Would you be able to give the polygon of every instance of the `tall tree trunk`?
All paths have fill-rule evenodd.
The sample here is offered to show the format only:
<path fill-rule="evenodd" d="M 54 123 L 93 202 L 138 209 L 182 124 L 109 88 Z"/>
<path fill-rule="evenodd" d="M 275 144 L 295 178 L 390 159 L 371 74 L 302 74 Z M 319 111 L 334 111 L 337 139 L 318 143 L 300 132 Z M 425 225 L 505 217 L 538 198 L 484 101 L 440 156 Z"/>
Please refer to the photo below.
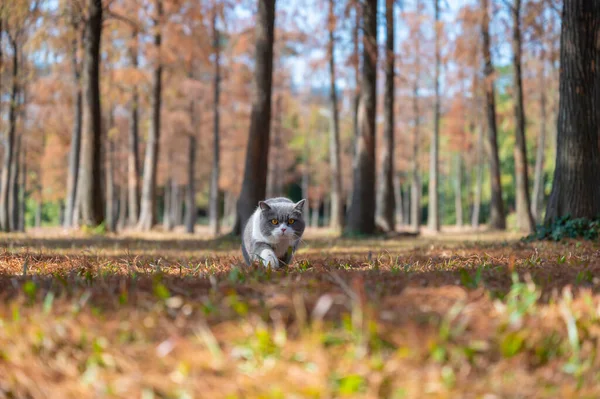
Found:
<path fill-rule="evenodd" d="M 196 221 L 196 207 L 195 194 L 196 196 L 195 186 L 196 142 L 196 137 L 192 135 L 189 136 L 188 155 L 188 178 L 186 194 L 186 232 L 193 235 Z"/>
<path fill-rule="evenodd" d="M 456 227 L 463 227 L 463 214 L 462 191 L 462 181 L 463 177 L 462 164 L 462 158 L 460 153 L 454 154 L 455 172 L 456 173 L 454 185 L 455 208 L 456 222 Z"/>
<path fill-rule="evenodd" d="M 241 192 L 237 205 L 238 215 L 234 229 L 234 233 L 239 235 L 246 222 L 257 207 L 258 201 L 264 199 L 268 167 L 270 132 L 272 82 L 272 73 L 275 15 L 275 0 L 259 0 L 258 5 L 258 11 L 255 35 L 256 45 L 255 58 L 256 62 L 253 85 L 255 90 L 252 101 L 252 110 L 243 183 Z"/>
<path fill-rule="evenodd" d="M 494 71 L 491 56 L 491 42 L 489 30 L 490 19 L 489 14 L 489 0 L 480 0 L 483 14 L 481 29 L 483 44 L 484 71 L 485 81 L 486 109 L 488 132 L 488 150 L 490 161 L 491 203 L 490 227 L 493 229 L 505 230 L 506 226 L 501 182 L 500 177 L 500 165 L 498 152 L 497 133 L 495 102 Z"/>
<path fill-rule="evenodd" d="M 312 208 L 310 226 L 313 228 L 318 228 L 319 226 L 319 216 L 320 202 L 315 200 L 312 205 Z"/>
<path fill-rule="evenodd" d="M 272 126 L 272 138 L 271 143 L 269 169 L 267 179 L 266 198 L 278 197 L 282 195 L 281 168 L 280 159 L 282 156 L 282 142 L 281 138 L 282 130 L 281 118 L 282 110 L 282 96 L 277 94 L 274 109 L 274 114 Z"/>
<path fill-rule="evenodd" d="M 72 45 L 71 61 L 74 87 L 73 96 L 74 100 L 73 109 L 73 123 L 71 137 L 71 143 L 69 157 L 69 165 L 67 183 L 67 188 L 65 217 L 63 225 L 67 228 L 72 226 L 75 205 L 80 162 L 83 109 L 83 97 L 81 85 L 81 76 L 77 54 L 78 48 L 78 40 L 74 39 Z"/>
<path fill-rule="evenodd" d="M 35 219 L 34 223 L 36 228 L 40 228 L 42 224 L 43 203 L 41 199 L 38 199 L 36 207 Z"/>
<path fill-rule="evenodd" d="M 129 190 L 125 185 L 121 185 L 118 189 L 119 195 L 118 217 L 117 224 L 117 231 L 121 232 L 125 229 L 127 222 L 127 214 L 128 198 Z"/>
<path fill-rule="evenodd" d="M 115 192 L 114 169 L 114 142 L 110 139 L 107 140 L 106 153 L 106 227 L 108 231 L 115 232 L 116 228 L 115 211 L 114 207 L 115 203 Z"/>
<path fill-rule="evenodd" d="M 375 141 L 376 86 L 377 78 L 376 68 L 377 62 L 377 0 L 366 0 L 363 6 L 363 64 L 361 86 L 361 97 L 359 111 L 359 128 L 360 132 L 357 143 L 357 165 L 354 175 L 354 179 L 352 201 L 345 229 L 346 233 L 371 234 L 375 233 L 375 150 L 376 146 Z"/>
<path fill-rule="evenodd" d="M 416 230 L 420 229 L 421 221 L 421 180 L 419 168 L 420 126 L 419 91 L 418 82 L 418 78 L 416 78 L 413 97 L 413 106 L 415 117 L 415 123 L 413 129 L 413 157 L 411 163 L 411 169 L 412 173 L 411 186 L 410 217 L 411 227 Z"/>
<path fill-rule="evenodd" d="M 483 180 L 483 172 L 484 164 L 483 160 L 484 142 L 483 127 L 481 124 L 478 128 L 476 157 L 476 177 L 473 204 L 473 209 L 471 217 L 471 224 L 472 228 L 477 229 L 479 226 Z"/>
<path fill-rule="evenodd" d="M 85 225 L 96 226 L 100 225 L 104 219 L 104 214 L 102 192 L 102 127 L 100 88 L 100 64 L 101 60 L 100 53 L 103 16 L 102 3 L 97 0 L 88 0 L 88 18 L 86 22 L 84 43 L 85 47 L 84 68 L 86 123 L 83 132 L 80 159 L 80 168 L 77 191 L 80 191 L 79 196 L 83 222 Z"/>
<path fill-rule="evenodd" d="M 181 208 L 180 187 L 175 177 L 171 181 L 171 190 L 170 188 L 171 197 L 170 201 L 171 205 L 170 210 L 170 215 L 171 221 L 174 227 L 181 224 Z"/>
<path fill-rule="evenodd" d="M 441 52 L 440 45 L 440 13 L 439 0 L 435 0 L 435 88 L 434 123 L 434 128 L 431 138 L 429 173 L 429 180 L 428 227 L 431 231 L 440 231 L 439 202 L 439 141 L 440 119 L 440 105 L 441 100 L 440 93 Z"/>
<path fill-rule="evenodd" d="M 353 27 L 353 61 L 355 83 L 353 103 L 352 113 L 353 117 L 353 133 L 354 139 L 353 158 L 353 162 L 352 166 L 353 170 L 353 177 L 357 172 L 358 162 L 357 149 L 357 145 L 359 138 L 359 118 L 360 92 L 360 49 L 359 45 L 360 35 L 360 14 L 360 2 L 356 1 L 355 3 L 355 11 L 354 15 L 355 19 Z M 348 190 L 347 209 L 349 212 L 354 190 Z"/>
<path fill-rule="evenodd" d="M 529 184 L 526 142 L 526 124 L 523 95 L 521 65 L 522 44 L 521 35 L 521 23 L 520 19 L 521 5 L 521 0 L 515 0 L 512 8 L 513 24 L 513 36 L 512 40 L 513 52 L 513 61 L 516 98 L 514 103 L 515 121 L 515 146 L 514 150 L 515 168 L 517 229 L 525 233 L 530 233 L 535 229 L 535 225 L 531 210 L 531 204 L 529 190 Z"/>
<path fill-rule="evenodd" d="M 19 70 L 19 53 L 18 44 L 16 40 L 11 39 L 10 41 L 13 52 L 12 65 L 12 76 L 10 100 L 8 120 L 8 130 L 4 144 L 5 149 L 4 162 L 1 178 L 0 203 L 0 226 L 2 230 L 6 232 L 10 231 L 10 218 L 11 216 L 9 211 L 11 187 L 10 182 L 11 172 L 13 164 L 17 118 L 17 113 L 19 86 L 18 78 Z"/>
<path fill-rule="evenodd" d="M 172 177 L 169 177 L 165 183 L 164 188 L 164 192 L 163 199 L 164 197 L 163 212 L 163 229 L 168 232 L 173 229 L 172 214 L 171 209 L 172 211 L 172 198 L 171 194 L 172 184 Z"/>
<path fill-rule="evenodd" d="M 152 116 L 151 127 L 147 145 L 144 169 L 140 216 L 138 222 L 138 229 L 145 231 L 150 231 L 156 220 L 156 192 L 157 170 L 159 152 L 161 113 L 162 81 L 162 72 L 163 68 L 160 54 L 162 38 L 161 29 L 161 25 L 163 13 L 163 5 L 162 0 L 155 0 L 156 14 L 154 18 L 154 27 L 156 30 L 154 36 L 154 45 L 156 52 L 156 56 L 154 68 L 152 76 L 152 99 L 151 97 Z"/>
<path fill-rule="evenodd" d="M 329 60 L 330 84 L 330 92 L 331 120 L 329 152 L 330 152 L 331 186 L 331 207 L 330 211 L 331 215 L 329 226 L 333 229 L 339 229 L 343 227 L 344 221 L 341 166 L 340 145 L 340 127 L 336 80 L 335 57 L 335 37 L 334 35 L 336 20 L 334 5 L 334 0 L 329 0 L 329 19 L 328 23 L 329 39 L 329 46 L 328 50 Z"/>
<path fill-rule="evenodd" d="M 309 198 L 310 176 L 310 145 L 309 147 L 310 139 L 310 130 L 306 130 L 304 142 L 304 153 L 303 158 L 304 158 L 302 174 L 302 194 L 304 198 Z"/>
<path fill-rule="evenodd" d="M 139 135 L 139 95 L 137 85 L 133 85 L 129 107 L 129 124 L 128 147 L 128 222 L 130 226 L 134 226 L 138 223 L 140 199 L 140 174 Z M 133 68 L 138 68 L 138 51 L 137 47 L 138 39 L 138 33 L 135 29 L 132 35 L 133 44 L 129 50 L 130 62 Z"/>
<path fill-rule="evenodd" d="M 393 13 L 394 5 L 394 0 L 386 0 L 386 56 L 385 73 L 384 116 L 383 149 L 381 157 L 381 164 L 379 180 L 379 187 L 377 200 L 377 221 L 379 226 L 386 231 L 394 231 L 396 222 L 395 217 L 394 172 L 394 99 L 395 92 L 394 87 L 394 61 L 395 57 L 394 48 L 394 17 Z"/>
<path fill-rule="evenodd" d="M 11 168 L 9 188 L 10 186 L 9 207 L 9 225 L 10 231 L 18 231 L 19 203 L 19 191 L 20 169 L 21 148 L 22 136 L 20 133 L 16 138 L 15 143 L 14 154 Z"/>
<path fill-rule="evenodd" d="M 395 222 L 400 225 L 404 225 L 405 221 L 403 210 L 404 208 L 402 188 L 401 177 L 399 173 L 396 173 L 394 179 L 394 185 L 395 207 Z"/>
<path fill-rule="evenodd" d="M 214 87 L 213 142 L 213 162 L 211 176 L 210 192 L 209 215 L 209 222 L 211 234 L 216 235 L 220 234 L 219 195 L 219 182 L 220 168 L 219 164 L 220 156 L 220 109 L 220 83 L 221 79 L 220 64 L 220 45 L 219 34 L 216 26 L 217 20 L 217 6 L 214 2 L 213 5 L 212 28 L 213 42 L 213 50 L 215 55 L 214 74 Z"/>
<path fill-rule="evenodd" d="M 542 64 L 542 69 L 539 76 L 540 80 L 540 85 L 539 89 L 540 95 L 539 102 L 540 110 L 540 129 L 537 142 L 533 196 L 532 203 L 532 214 L 536 222 L 539 223 L 542 221 L 541 216 L 544 200 L 544 164 L 546 141 L 546 120 L 547 116 L 546 111 L 546 84 L 545 75 L 546 71 L 545 64 L 545 51 L 543 48 L 540 60 Z"/>
<path fill-rule="evenodd" d="M 600 76 L 598 70 L 600 63 L 600 3 L 596 1 L 576 0 L 565 0 L 563 4 L 560 58 L 561 62 L 559 110 L 557 128 L 557 142 L 556 165 L 551 193 L 548 202 L 545 220 L 547 224 L 567 215 L 573 218 L 598 218 L 600 214 L 600 148 L 599 144 L 600 120 Z"/>
<path fill-rule="evenodd" d="M 26 193 L 27 185 L 27 155 L 25 143 L 23 143 L 22 151 L 21 164 L 21 169 L 19 187 L 19 204 L 18 231 L 25 232 L 25 219 L 26 207 L 27 191 Z"/>

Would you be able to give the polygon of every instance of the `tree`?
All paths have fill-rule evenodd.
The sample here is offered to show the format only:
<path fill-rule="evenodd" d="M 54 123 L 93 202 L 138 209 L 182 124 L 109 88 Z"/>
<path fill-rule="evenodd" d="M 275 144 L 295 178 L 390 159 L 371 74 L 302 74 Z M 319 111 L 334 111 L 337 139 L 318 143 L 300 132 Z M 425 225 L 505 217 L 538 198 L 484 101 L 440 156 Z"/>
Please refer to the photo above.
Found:
<path fill-rule="evenodd" d="M 531 211 L 531 204 L 529 190 L 529 183 L 525 132 L 526 124 L 523 95 L 523 90 L 521 66 L 522 43 L 521 34 L 521 0 L 514 0 L 514 4 L 511 8 L 513 23 L 513 35 L 512 39 L 513 61 L 515 99 L 514 103 L 515 121 L 515 134 L 516 138 L 514 151 L 515 167 L 517 228 L 522 232 L 529 233 L 534 230 L 535 225 Z"/>
<path fill-rule="evenodd" d="M 504 230 L 506 225 L 502 195 L 502 188 L 500 178 L 500 165 L 498 151 L 495 98 L 494 77 L 494 69 L 491 57 L 491 42 L 489 28 L 490 21 L 489 10 L 489 0 L 480 0 L 480 3 L 483 15 L 481 22 L 482 45 L 484 62 L 484 72 L 485 80 L 484 84 L 486 116 L 487 121 L 488 139 L 487 144 L 490 163 L 491 203 L 490 227 L 494 229 Z"/>
<path fill-rule="evenodd" d="M 544 199 L 544 186 L 543 182 L 544 178 L 544 167 L 546 144 L 546 120 L 547 116 L 546 109 L 546 71 L 545 62 L 546 64 L 545 49 L 541 50 L 540 61 L 542 65 L 539 75 L 539 96 L 540 118 L 540 123 L 537 143 L 535 169 L 534 170 L 534 185 L 531 212 L 536 222 L 540 222 Z"/>
<path fill-rule="evenodd" d="M 379 179 L 378 201 L 377 208 L 377 222 L 385 231 L 395 231 L 395 216 L 394 170 L 394 89 L 394 61 L 395 57 L 394 48 L 394 17 L 393 12 L 394 4 L 393 0 L 386 0 L 386 56 L 385 73 L 384 116 L 383 152 L 381 158 L 381 173 Z"/>
<path fill-rule="evenodd" d="M 69 165 L 67 181 L 67 192 L 64 222 L 64 227 L 71 227 L 73 222 L 74 213 L 79 173 L 81 146 L 82 125 L 83 113 L 83 95 L 81 85 L 81 81 L 80 60 L 78 59 L 79 43 L 78 37 L 79 31 L 79 16 L 75 14 L 74 10 L 71 10 L 71 23 L 73 32 L 73 36 L 71 46 L 71 64 L 73 80 L 73 123 L 71 137 L 71 146 L 69 154 Z"/>
<path fill-rule="evenodd" d="M 434 117 L 434 129 L 431 137 L 429 177 L 428 229 L 435 231 L 440 231 L 439 204 L 439 145 L 440 115 L 440 74 L 441 64 L 440 33 L 440 11 L 439 0 L 434 0 L 435 10 L 435 78 L 435 94 Z"/>
<path fill-rule="evenodd" d="M 421 6 L 419 0 L 416 1 L 416 25 L 414 33 L 415 37 L 414 41 L 415 45 L 415 75 L 413 85 L 413 90 L 412 103 L 414 117 L 413 136 L 413 147 L 411 163 L 411 187 L 410 210 L 410 219 L 412 228 L 418 230 L 421 224 L 421 194 L 422 190 L 421 183 L 421 178 L 419 168 L 420 144 L 420 126 L 421 120 L 419 99 L 420 91 L 421 66 L 420 59 L 420 47 L 421 41 L 420 20 L 420 12 Z"/>
<path fill-rule="evenodd" d="M 156 217 L 156 210 L 155 208 L 156 196 L 157 169 L 159 154 L 161 111 L 162 87 L 162 76 L 163 68 L 160 56 L 162 38 L 161 29 L 161 25 L 163 14 L 163 4 L 162 0 L 155 0 L 155 15 L 153 19 L 153 24 L 155 29 L 154 36 L 154 45 L 156 52 L 156 58 L 154 61 L 154 67 L 152 75 L 152 117 L 150 133 L 148 139 L 144 169 L 140 215 L 138 223 L 138 228 L 145 231 L 149 231 L 155 223 Z"/>
<path fill-rule="evenodd" d="M 600 216 L 600 148 L 599 144 L 600 120 L 600 75 L 597 70 L 600 63 L 600 3 L 585 0 L 564 0 L 562 14 L 560 62 L 561 66 L 560 83 L 560 95 L 557 128 L 556 166 L 552 188 L 546 211 L 545 223 L 549 224 L 560 218 L 569 216 L 573 218 L 596 218 Z"/>
<path fill-rule="evenodd" d="M 129 107 L 129 123 L 128 146 L 128 155 L 127 159 L 128 167 L 128 222 L 130 226 L 135 226 L 138 221 L 140 201 L 140 186 L 139 182 L 140 172 L 139 139 L 139 95 L 137 85 L 133 85 Z M 136 69 L 138 68 L 138 33 L 136 28 L 132 33 L 132 43 L 129 49 L 129 55 L 131 66 Z"/>
<path fill-rule="evenodd" d="M 219 165 L 220 153 L 220 108 L 220 83 L 221 79 L 220 64 L 220 37 L 217 28 L 217 20 L 218 10 L 214 1 L 212 13 L 212 28 L 214 60 L 214 84 L 213 132 L 213 162 L 211 175 L 209 213 L 209 218 L 210 230 L 213 235 L 218 235 L 220 231 L 219 204 L 219 183 L 220 169 Z"/>
<path fill-rule="evenodd" d="M 329 0 L 328 28 L 329 34 L 329 44 L 328 48 L 330 81 L 330 103 L 331 107 L 330 152 L 331 184 L 331 212 L 330 227 L 334 229 L 338 229 L 342 227 L 344 223 L 344 215 L 342 191 L 341 161 L 340 148 L 340 125 L 336 81 L 335 54 L 335 35 L 334 35 L 336 20 L 334 8 L 334 0 Z"/>
<path fill-rule="evenodd" d="M 256 208 L 259 201 L 263 199 L 266 191 L 270 134 L 272 75 L 275 16 L 275 0 L 258 0 L 258 6 L 257 21 L 255 31 L 256 50 L 255 55 L 255 67 L 253 84 L 255 89 L 252 100 L 252 108 L 243 184 L 240 196 L 237 203 L 237 220 L 233 230 L 235 234 L 240 234 L 244 225 Z"/>
<path fill-rule="evenodd" d="M 375 229 L 375 136 L 376 90 L 377 72 L 376 74 L 377 56 L 377 0 L 368 0 L 363 3 L 362 25 L 363 29 L 363 66 L 361 84 L 361 96 L 358 114 L 359 134 L 356 145 L 356 166 L 354 177 L 352 200 L 346 226 L 345 233 L 373 234 Z"/>

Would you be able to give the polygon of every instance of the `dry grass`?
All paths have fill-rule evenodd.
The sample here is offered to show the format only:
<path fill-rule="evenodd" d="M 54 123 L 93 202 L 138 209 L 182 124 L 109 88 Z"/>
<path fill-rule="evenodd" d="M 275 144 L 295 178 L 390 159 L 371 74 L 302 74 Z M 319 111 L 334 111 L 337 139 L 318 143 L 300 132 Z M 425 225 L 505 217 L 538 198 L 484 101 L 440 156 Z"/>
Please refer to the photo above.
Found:
<path fill-rule="evenodd" d="M 183 236 L 72 237 L 40 234 L 0 237 L 6 249 L 0 256 L 0 397 L 35 398 L 107 397 L 140 398 L 322 398 L 345 397 L 375 398 L 474 397 L 599 397 L 600 346 L 599 243 L 589 242 L 523 244 L 510 235 L 450 232 L 439 237 L 359 240 L 339 240 L 324 232 L 310 232 L 294 266 L 280 272 L 242 266 L 236 240 L 191 239 Z"/>

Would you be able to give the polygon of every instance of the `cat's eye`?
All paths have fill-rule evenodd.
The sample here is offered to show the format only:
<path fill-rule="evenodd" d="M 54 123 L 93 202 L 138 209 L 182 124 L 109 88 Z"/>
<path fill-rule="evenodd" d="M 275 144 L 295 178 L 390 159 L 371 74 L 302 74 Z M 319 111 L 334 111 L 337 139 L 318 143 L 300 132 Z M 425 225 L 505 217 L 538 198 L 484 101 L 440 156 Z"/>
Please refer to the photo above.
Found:
<path fill-rule="evenodd" d="M 288 224 L 294 224 L 295 220 L 295 219 L 290 218 L 289 220 L 288 218 Z"/>
<path fill-rule="evenodd" d="M 275 225 L 279 224 L 279 221 L 276 219 L 272 219 L 271 222 L 274 226 Z"/>

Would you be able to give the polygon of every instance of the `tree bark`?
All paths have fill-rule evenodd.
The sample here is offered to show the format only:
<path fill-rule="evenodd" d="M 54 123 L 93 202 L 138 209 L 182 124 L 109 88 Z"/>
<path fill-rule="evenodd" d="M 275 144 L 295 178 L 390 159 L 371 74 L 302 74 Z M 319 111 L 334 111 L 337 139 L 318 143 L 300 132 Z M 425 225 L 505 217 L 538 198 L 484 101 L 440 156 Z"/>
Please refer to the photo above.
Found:
<path fill-rule="evenodd" d="M 529 191 L 529 184 L 526 141 L 526 122 L 524 106 L 522 82 L 521 61 L 522 48 L 520 15 L 521 9 L 521 0 L 515 0 L 512 8 L 513 24 L 513 36 L 512 40 L 514 80 L 516 98 L 514 102 L 515 122 L 515 140 L 514 157 L 515 161 L 516 205 L 517 229 L 525 233 L 530 233 L 535 229 L 535 225 L 531 210 L 531 203 Z"/>
<path fill-rule="evenodd" d="M 421 212 L 421 196 L 422 192 L 421 179 L 419 168 L 420 146 L 420 106 L 419 102 L 420 80 L 420 46 L 421 38 L 418 31 L 415 40 L 415 78 L 413 90 L 413 111 L 414 115 L 413 140 L 413 151 L 411 163 L 411 185 L 410 208 L 410 223 L 412 228 L 418 231 L 420 228 L 422 215 Z M 420 1 L 417 0 L 416 8 L 418 19 L 420 16 Z"/>
<path fill-rule="evenodd" d="M 565 0 L 563 4 L 560 58 L 561 62 L 559 111 L 558 115 L 556 163 L 552 188 L 546 212 L 545 223 L 549 224 L 562 217 L 583 218 L 593 219 L 600 217 L 600 111 L 600 74 L 598 70 L 600 63 L 600 5 L 597 1 L 577 0 Z"/>
<path fill-rule="evenodd" d="M 137 85 L 133 85 L 132 89 L 131 100 L 129 106 L 129 124 L 128 147 L 128 222 L 130 226 L 135 226 L 138 221 L 140 200 L 140 174 L 139 135 L 139 95 Z M 132 46 L 129 50 L 130 62 L 133 68 L 138 68 L 138 51 L 137 47 L 138 37 L 138 31 L 133 31 L 132 38 L 134 42 Z"/>
<path fill-rule="evenodd" d="M 546 111 L 546 84 L 545 75 L 546 71 L 545 64 L 545 51 L 543 48 L 540 60 L 542 64 L 542 69 L 539 76 L 540 82 L 539 92 L 540 92 L 539 104 L 540 108 L 540 130 L 538 136 L 537 143 L 535 169 L 533 194 L 532 205 L 532 215 L 537 223 L 541 223 L 542 219 L 541 216 L 544 200 L 544 169 L 546 142 L 546 120 L 547 116 Z"/>
<path fill-rule="evenodd" d="M 490 19 L 489 14 L 489 0 L 480 0 L 483 13 L 481 28 L 483 47 L 485 85 L 486 105 L 486 110 L 488 130 L 488 150 L 490 161 L 491 203 L 490 227 L 493 229 L 504 230 L 506 226 L 500 176 L 500 165 L 498 152 L 496 114 L 495 105 L 494 70 L 491 57 L 491 42 L 489 30 Z"/>
<path fill-rule="evenodd" d="M 106 228 L 108 232 L 116 232 L 115 206 L 115 193 L 114 170 L 114 142 L 110 139 L 107 140 L 106 163 Z"/>
<path fill-rule="evenodd" d="M 171 187 L 170 191 L 171 195 L 170 200 L 171 205 L 170 210 L 170 216 L 172 224 L 174 227 L 181 224 L 181 206 L 180 187 L 178 183 L 177 184 L 177 179 L 173 178 L 171 181 Z"/>
<path fill-rule="evenodd" d="M 17 231 L 19 222 L 19 191 L 20 169 L 21 148 L 22 136 L 20 133 L 16 138 L 15 142 L 14 153 L 11 169 L 9 188 L 10 186 L 9 207 L 9 225 L 10 231 Z"/>
<path fill-rule="evenodd" d="M 104 221 L 104 215 L 102 189 L 102 127 L 100 88 L 100 52 L 103 17 L 102 2 L 98 0 L 88 0 L 89 14 L 86 22 L 84 43 L 85 47 L 84 68 L 85 96 L 85 105 L 87 122 L 83 131 L 80 159 L 80 168 L 78 186 L 83 223 L 92 226 L 98 226 Z"/>
<path fill-rule="evenodd" d="M 79 172 L 81 147 L 82 124 L 83 114 L 83 97 L 81 85 L 81 76 L 77 54 L 78 48 L 78 40 L 74 39 L 72 45 L 71 61 L 74 85 L 73 96 L 74 101 L 73 108 L 73 123 L 71 137 L 71 146 L 69 156 L 69 165 L 67 183 L 67 190 L 65 216 L 63 225 L 66 228 L 72 227 L 73 221 Z"/>
<path fill-rule="evenodd" d="M 402 225 L 405 223 L 404 215 L 403 210 L 404 209 L 403 196 L 401 178 L 400 174 L 396 174 L 394 178 L 394 185 L 395 207 L 395 223 Z"/>
<path fill-rule="evenodd" d="M 361 84 L 361 97 L 359 111 L 359 135 L 357 143 L 357 152 L 356 156 L 357 164 L 354 175 L 354 179 L 352 201 L 345 230 L 349 234 L 373 234 L 375 230 L 375 150 L 376 146 L 375 141 L 376 85 L 377 79 L 376 67 L 377 63 L 377 0 L 366 0 L 363 5 L 363 66 Z"/>
<path fill-rule="evenodd" d="M 18 73 L 19 75 L 19 52 L 17 40 L 11 39 L 10 42 L 13 52 L 12 62 L 11 89 L 8 122 L 8 129 L 4 144 L 5 149 L 4 162 L 1 178 L 0 203 L 0 226 L 2 230 L 6 232 L 10 231 L 10 220 L 11 216 L 9 211 L 11 187 L 10 183 L 11 171 L 13 166 L 13 162 L 16 132 L 17 116 L 17 101 L 19 90 Z"/>
<path fill-rule="evenodd" d="M 192 135 L 189 136 L 188 155 L 188 178 L 186 196 L 186 232 L 190 234 L 194 233 L 196 218 L 195 186 L 196 142 L 196 137 Z"/>
<path fill-rule="evenodd" d="M 313 228 L 318 228 L 319 226 L 319 214 L 320 202 L 318 201 L 314 201 L 312 208 L 311 215 L 311 219 L 310 226 Z"/>
<path fill-rule="evenodd" d="M 484 142 L 483 126 L 481 124 L 478 129 L 476 157 L 476 176 L 473 205 L 473 211 L 471 217 L 471 225 L 473 229 L 477 229 L 479 225 L 481 202 L 483 179 L 483 172 L 484 164 L 483 160 Z"/>
<path fill-rule="evenodd" d="M 462 181 L 463 177 L 462 162 L 462 158 L 460 153 L 456 153 L 454 156 L 454 161 L 455 165 L 454 167 L 456 175 L 454 185 L 455 208 L 456 222 L 456 227 L 463 227 L 463 214 L 462 191 Z"/>
<path fill-rule="evenodd" d="M 435 0 L 435 78 L 435 94 L 434 117 L 434 128 L 431 138 L 429 166 L 429 183 L 428 187 L 429 191 L 428 214 L 428 229 L 437 232 L 440 230 L 439 204 L 439 141 L 440 117 L 440 104 L 441 100 L 440 93 L 440 72 L 441 68 L 440 31 L 439 27 L 440 21 L 440 13 L 439 0 Z"/>
<path fill-rule="evenodd" d="M 164 192 L 163 199 L 164 197 L 163 212 L 163 229 L 168 232 L 172 231 L 173 227 L 172 216 L 172 198 L 171 194 L 172 184 L 172 177 L 169 177 L 165 183 L 164 188 Z"/>
<path fill-rule="evenodd" d="M 357 172 L 358 161 L 357 150 L 357 144 L 359 140 L 359 120 L 360 90 L 361 85 L 360 80 L 360 50 L 359 46 L 360 34 L 360 2 L 356 1 L 355 4 L 355 18 L 352 35 L 353 37 L 353 61 L 355 83 L 352 114 L 353 116 L 353 129 L 354 143 L 353 162 L 352 166 L 353 170 L 353 177 Z M 349 212 L 354 190 L 348 190 L 347 209 Z"/>
<path fill-rule="evenodd" d="M 212 30 L 213 40 L 213 50 L 215 55 L 214 74 L 214 90 L 213 129 L 213 162 L 211 176 L 209 206 L 209 221 L 210 231 L 212 235 L 216 235 L 220 234 L 219 196 L 220 154 L 220 83 L 221 79 L 220 64 L 220 47 L 219 34 L 216 26 L 217 20 L 217 6 L 213 2 Z"/>
<path fill-rule="evenodd" d="M 27 191 L 26 193 L 27 185 L 27 155 L 25 143 L 23 143 L 22 151 L 21 164 L 21 168 L 19 188 L 19 208 L 18 227 L 18 231 L 25 232 L 25 219 L 26 207 Z"/>
<path fill-rule="evenodd" d="M 334 5 L 334 0 L 329 0 L 329 17 L 328 26 L 329 40 L 328 45 L 330 83 L 330 90 L 331 122 L 329 152 L 330 158 L 331 182 L 330 203 L 331 203 L 329 227 L 337 230 L 343 227 L 344 222 L 343 201 L 341 166 L 340 145 L 340 127 L 337 92 L 335 60 L 335 35 L 334 35 L 336 20 Z"/>
<path fill-rule="evenodd" d="M 272 73 L 275 15 L 275 0 L 260 0 L 258 4 L 258 11 L 255 35 L 256 45 L 256 51 L 255 56 L 256 62 L 253 85 L 255 89 L 252 101 L 252 110 L 243 183 L 241 192 L 237 205 L 238 215 L 234 230 L 234 234 L 241 234 L 243 226 L 257 207 L 259 201 L 264 199 L 268 167 L 270 132 L 272 82 Z"/>
<path fill-rule="evenodd" d="M 128 197 L 129 191 L 126 186 L 123 185 L 118 188 L 119 197 L 118 212 L 117 227 L 117 231 L 121 232 L 125 229 L 127 222 L 127 215 Z"/>
<path fill-rule="evenodd" d="M 396 204 L 394 192 L 394 151 L 395 147 L 394 140 L 394 97 L 395 93 L 394 84 L 394 61 L 395 57 L 394 48 L 394 17 L 393 13 L 394 5 L 394 0 L 386 0 L 386 54 L 385 75 L 384 114 L 383 151 L 381 157 L 381 163 L 379 181 L 379 187 L 377 200 L 377 224 L 385 231 L 394 231 L 396 222 L 395 219 L 395 208 Z"/>
<path fill-rule="evenodd" d="M 154 45 L 157 57 L 152 76 L 152 99 L 151 97 L 152 116 L 151 127 L 147 145 L 144 169 L 140 216 L 138 222 L 138 228 L 143 231 L 150 231 L 156 220 L 156 192 L 157 170 L 159 152 L 161 113 L 162 83 L 162 74 L 163 68 L 160 55 L 162 42 L 161 25 L 163 13 L 163 5 L 162 0 L 155 0 L 156 14 L 154 18 L 154 27 L 156 30 L 154 36 Z"/>

